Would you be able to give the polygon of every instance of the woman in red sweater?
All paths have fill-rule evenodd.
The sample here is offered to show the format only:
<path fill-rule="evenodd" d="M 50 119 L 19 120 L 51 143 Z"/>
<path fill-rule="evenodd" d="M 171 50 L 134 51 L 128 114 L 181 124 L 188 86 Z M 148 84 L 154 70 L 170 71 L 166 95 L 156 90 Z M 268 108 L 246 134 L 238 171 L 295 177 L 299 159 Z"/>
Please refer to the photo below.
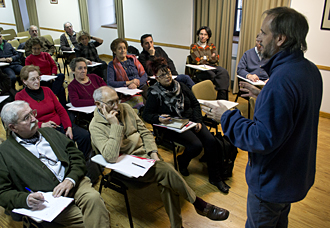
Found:
<path fill-rule="evenodd" d="M 30 107 L 37 110 L 38 126 L 42 128 L 45 127 L 50 127 L 54 128 L 59 131 L 64 133 L 71 139 L 77 142 L 79 150 L 80 149 L 86 157 L 91 149 L 90 135 L 88 131 L 74 125 L 72 129 L 72 124 L 70 119 L 66 111 L 63 107 L 59 102 L 57 98 L 51 90 L 47 87 L 40 87 L 40 74 L 39 67 L 31 65 L 23 67 L 20 76 L 25 86 L 23 90 L 17 93 L 14 100 L 23 100 L 29 103 Z"/>
<path fill-rule="evenodd" d="M 46 52 L 41 52 L 42 43 L 38 37 L 34 38 L 31 38 L 31 42 L 27 42 L 31 46 L 32 54 L 27 57 L 25 61 L 25 65 L 31 65 L 38 66 L 42 75 L 53 75 L 53 76 L 57 75 L 57 77 L 55 81 L 45 82 L 41 82 L 41 85 L 44 86 L 50 87 L 54 93 L 59 99 L 60 103 L 65 107 L 66 103 L 66 100 L 65 91 L 63 87 L 64 77 L 65 79 L 64 74 L 57 74 L 57 67 L 55 62 L 50 55 Z"/>

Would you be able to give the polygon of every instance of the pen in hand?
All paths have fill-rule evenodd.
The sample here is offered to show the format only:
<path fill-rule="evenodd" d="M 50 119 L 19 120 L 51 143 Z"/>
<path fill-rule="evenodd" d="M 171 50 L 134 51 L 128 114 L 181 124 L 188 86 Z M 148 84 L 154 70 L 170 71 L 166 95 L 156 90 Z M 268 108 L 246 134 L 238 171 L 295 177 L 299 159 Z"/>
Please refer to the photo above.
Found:
<path fill-rule="evenodd" d="M 26 187 L 24 188 L 31 193 L 34 193 L 32 190 Z M 41 201 L 49 203 L 47 200 L 41 200 Z"/>

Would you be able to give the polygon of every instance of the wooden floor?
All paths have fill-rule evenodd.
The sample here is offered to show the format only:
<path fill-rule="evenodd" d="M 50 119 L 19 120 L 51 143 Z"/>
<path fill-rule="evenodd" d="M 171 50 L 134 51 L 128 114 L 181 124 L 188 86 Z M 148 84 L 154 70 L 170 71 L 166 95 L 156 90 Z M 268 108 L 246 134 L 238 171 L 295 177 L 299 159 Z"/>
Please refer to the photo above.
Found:
<path fill-rule="evenodd" d="M 233 177 L 226 182 L 231 186 L 230 193 L 226 195 L 222 193 L 214 186 L 208 183 L 208 176 L 205 164 L 199 162 L 198 158 L 194 159 L 189 166 L 190 176 L 184 178 L 198 196 L 211 203 L 229 210 L 230 214 L 229 218 L 225 221 L 219 222 L 212 221 L 198 215 L 191 204 L 181 199 L 182 207 L 183 226 L 186 228 L 203 228 L 222 227 L 239 228 L 244 227 L 246 216 L 246 207 L 247 185 L 245 179 L 245 167 L 247 160 L 247 153 L 240 149 L 234 166 Z M 316 181 L 305 199 L 300 202 L 292 204 L 292 208 L 289 217 L 289 228 L 303 228 L 312 227 L 323 228 L 330 227 L 330 158 L 329 154 L 330 142 L 330 119 L 320 118 L 318 143 Z M 171 227 L 166 213 L 161 201 L 156 184 L 147 188 L 139 190 L 129 190 L 128 194 L 132 212 L 134 224 L 135 228 L 156 228 Z M 108 189 L 103 189 L 102 196 L 111 215 L 111 227 L 129 227 L 124 199 L 122 195 Z M 0 228 L 5 227 L 22 227 L 21 223 L 12 221 L 10 217 L 4 214 L 4 210 L 0 206 Z M 166 161 L 173 165 L 173 157 L 171 152 L 163 148 L 159 148 L 159 152 Z M 239 108 L 246 117 L 247 101 L 239 99 Z M 4 132 L 1 124 L 0 136 L 3 137 Z M 234 95 L 230 95 L 230 100 L 234 100 Z M 94 187 L 98 190 L 98 184 Z"/>

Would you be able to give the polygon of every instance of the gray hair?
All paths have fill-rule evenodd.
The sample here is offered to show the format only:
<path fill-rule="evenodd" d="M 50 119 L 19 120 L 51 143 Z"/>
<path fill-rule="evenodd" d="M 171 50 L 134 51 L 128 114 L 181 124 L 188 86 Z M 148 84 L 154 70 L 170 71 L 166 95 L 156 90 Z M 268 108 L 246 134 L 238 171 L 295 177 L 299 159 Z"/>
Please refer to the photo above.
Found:
<path fill-rule="evenodd" d="M 69 23 L 72 27 L 72 23 L 70 22 L 65 22 L 63 25 L 64 31 L 65 29 L 65 24 Z"/>
<path fill-rule="evenodd" d="M 76 57 L 78 58 L 74 58 L 70 63 L 69 66 L 72 71 L 75 71 L 76 66 L 78 62 L 85 62 L 85 63 L 87 67 L 87 60 L 85 58 L 81 57 Z"/>
<path fill-rule="evenodd" d="M 1 118 L 4 124 L 5 128 L 8 128 L 8 125 L 17 123 L 19 117 L 18 116 L 18 112 L 23 109 L 25 105 L 29 105 L 26 101 L 18 100 L 6 104 L 3 108 L 1 112 Z"/>
<path fill-rule="evenodd" d="M 91 38 L 90 34 L 86 31 L 83 30 L 77 33 L 79 34 L 76 35 L 76 39 L 78 43 L 81 43 L 81 40 L 83 36 L 87 36 L 88 40 L 92 39 Z"/>
<path fill-rule="evenodd" d="M 38 31 L 38 27 L 34 25 L 30 25 L 29 30 L 28 28 L 29 33 L 31 31 L 31 27 L 36 27 Z"/>
<path fill-rule="evenodd" d="M 93 96 L 94 102 L 97 101 L 101 101 L 103 97 L 102 95 L 104 87 L 105 88 L 109 88 L 115 92 L 116 92 L 114 88 L 110 86 L 103 86 L 101 87 L 97 88 L 99 89 L 94 90 Z"/>

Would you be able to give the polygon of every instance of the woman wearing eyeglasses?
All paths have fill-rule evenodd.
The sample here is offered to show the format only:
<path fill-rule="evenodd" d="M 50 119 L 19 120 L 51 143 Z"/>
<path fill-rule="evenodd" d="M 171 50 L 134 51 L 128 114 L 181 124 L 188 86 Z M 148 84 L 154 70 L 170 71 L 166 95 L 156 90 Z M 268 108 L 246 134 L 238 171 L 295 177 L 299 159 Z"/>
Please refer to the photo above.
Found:
<path fill-rule="evenodd" d="M 145 103 L 146 96 L 148 87 L 147 82 L 148 77 L 142 65 L 134 55 L 127 55 L 127 51 L 128 45 L 126 40 L 118 38 L 112 42 L 110 46 L 113 53 L 115 57 L 113 61 L 109 62 L 107 74 L 108 74 L 107 80 L 107 84 L 115 88 L 122 87 L 127 87 L 130 89 L 139 89 L 143 90 L 142 94 L 143 100 L 140 95 L 138 96 L 120 96 L 122 101 L 127 103 L 134 108 L 139 109 L 143 106 L 143 102 Z"/>
<path fill-rule="evenodd" d="M 63 87 L 64 78 L 64 74 L 57 74 L 57 67 L 55 62 L 52 58 L 49 53 L 45 52 L 41 52 L 42 44 L 42 43 L 38 37 L 37 37 L 29 39 L 26 43 L 26 46 L 31 48 L 30 49 L 32 50 L 32 54 L 28 55 L 25 61 L 25 65 L 31 65 L 38 66 L 40 70 L 40 75 L 50 75 L 57 76 L 56 80 L 52 80 L 47 82 L 42 81 L 40 85 L 50 87 L 54 93 L 59 99 L 60 103 L 65 107 L 66 103 L 66 100 L 65 91 Z"/>
<path fill-rule="evenodd" d="M 221 176 L 221 168 L 222 154 L 215 138 L 209 131 L 203 123 L 201 111 L 199 103 L 189 88 L 183 84 L 172 79 L 171 71 L 164 58 L 157 58 L 148 64 L 156 77 L 157 83 L 150 87 L 148 91 L 148 97 L 143 114 L 143 119 L 150 124 L 157 124 L 162 123 L 167 124 L 171 122 L 173 117 L 185 118 L 197 123 L 196 127 L 181 133 L 163 128 L 158 128 L 158 131 L 167 138 L 181 144 L 185 147 L 184 153 L 177 157 L 180 173 L 185 176 L 189 176 L 188 166 L 191 160 L 200 154 L 203 148 L 207 159 L 209 178 L 210 183 L 216 186 L 221 192 L 228 193 L 230 187 L 226 184 Z"/>
<path fill-rule="evenodd" d="M 79 149 L 86 155 L 90 152 L 91 148 L 90 135 L 88 131 L 76 126 L 72 129 L 72 124 L 68 115 L 65 109 L 60 103 L 54 93 L 47 87 L 40 86 L 40 75 L 39 66 L 30 65 L 28 66 L 24 66 L 21 71 L 20 77 L 26 87 L 15 95 L 15 100 L 23 100 L 29 103 L 31 109 L 36 109 L 38 114 L 36 117 L 38 121 L 38 128 L 49 127 L 54 128 L 59 131 L 63 133 L 68 137 L 73 140 L 77 142 Z"/>

